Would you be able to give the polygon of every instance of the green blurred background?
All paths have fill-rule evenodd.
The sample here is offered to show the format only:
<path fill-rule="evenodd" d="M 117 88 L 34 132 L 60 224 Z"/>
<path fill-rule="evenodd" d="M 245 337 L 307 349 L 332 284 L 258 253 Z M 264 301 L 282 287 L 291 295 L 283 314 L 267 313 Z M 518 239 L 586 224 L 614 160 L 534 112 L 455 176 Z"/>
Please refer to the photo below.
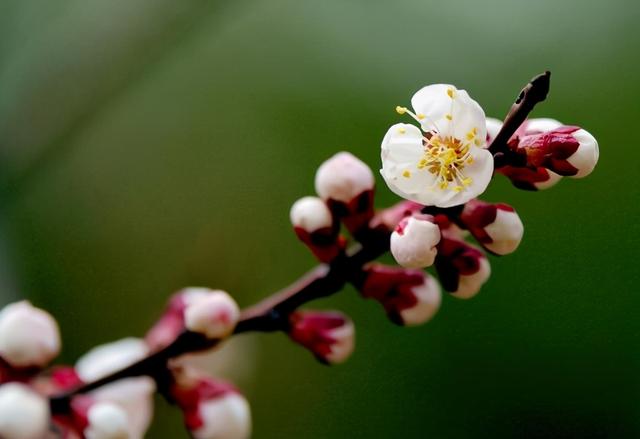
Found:
<path fill-rule="evenodd" d="M 245 306 L 292 281 L 315 263 L 288 225 L 288 208 L 299 197 L 312 192 L 315 168 L 337 150 L 348 149 L 377 169 L 379 144 L 388 126 L 398 120 L 393 107 L 408 104 L 412 93 L 428 83 L 449 82 L 468 90 L 491 116 L 503 116 L 520 88 L 530 77 L 546 69 L 553 71 L 551 96 L 534 113 L 587 127 L 600 141 L 601 159 L 595 173 L 586 180 L 566 180 L 547 192 L 520 192 L 499 176 L 484 198 L 514 204 L 526 224 L 525 240 L 516 254 L 493 262 L 493 277 L 478 297 L 465 302 L 446 297 L 438 317 L 422 328 L 404 329 L 389 324 L 377 304 L 359 300 L 352 289 L 317 306 L 337 307 L 349 312 L 357 323 L 358 345 L 351 362 L 327 369 L 280 335 L 256 336 L 257 353 L 246 357 L 254 372 L 240 383 L 252 402 L 255 438 L 414 437 L 452 438 L 571 437 L 640 437 L 640 303 L 636 248 L 640 245 L 638 163 L 640 4 L 635 0 L 587 2 L 576 0 L 507 1 L 237 0 L 0 0 L 0 302 L 24 297 L 49 310 L 59 319 L 64 339 L 62 361 L 71 362 L 91 346 L 131 334 L 141 336 L 161 310 L 169 293 L 187 284 L 226 288 Z M 150 438 L 185 438 L 178 413 L 161 401 Z M 381 185 L 377 203 L 384 207 L 397 199 Z"/>

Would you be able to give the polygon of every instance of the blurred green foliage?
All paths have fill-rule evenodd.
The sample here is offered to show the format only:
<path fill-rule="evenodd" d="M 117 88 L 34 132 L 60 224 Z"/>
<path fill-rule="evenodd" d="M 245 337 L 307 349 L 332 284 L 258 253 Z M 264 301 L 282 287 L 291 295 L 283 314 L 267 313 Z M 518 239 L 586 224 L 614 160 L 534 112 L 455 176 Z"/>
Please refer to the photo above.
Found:
<path fill-rule="evenodd" d="M 343 308 L 355 318 L 359 348 L 347 365 L 328 369 L 279 335 L 257 336 L 261 348 L 251 383 L 243 383 L 252 403 L 256 438 L 411 437 L 457 438 L 502 437 L 640 437 L 640 333 L 637 250 L 640 243 L 637 127 L 640 116 L 638 1 L 436 1 L 166 0 L 0 0 L 0 279 L 2 304 L 22 296 L 49 310 L 59 319 L 65 343 L 62 361 L 70 362 L 95 344 L 146 331 L 173 290 L 189 284 L 226 288 L 245 306 L 288 283 L 315 263 L 289 230 L 288 208 L 296 198 L 312 192 L 314 171 L 323 159 L 346 148 L 377 168 L 380 141 L 388 126 L 398 120 L 393 107 L 408 104 L 412 93 L 427 83 L 448 82 L 468 90 L 491 116 L 503 116 L 518 90 L 531 76 L 549 68 L 553 73 L 551 95 L 534 113 L 587 127 L 600 141 L 601 157 L 597 171 L 585 181 L 564 181 L 548 192 L 520 192 L 498 177 L 484 198 L 514 204 L 526 224 L 525 238 L 517 254 L 493 262 L 493 278 L 478 297 L 465 303 L 447 297 L 436 319 L 422 328 L 402 329 L 389 324 L 376 304 L 360 301 L 352 290 L 317 305 Z M 184 438 L 178 413 L 161 402 L 151 438 Z M 377 204 L 392 204 L 396 198 L 381 185 Z"/>

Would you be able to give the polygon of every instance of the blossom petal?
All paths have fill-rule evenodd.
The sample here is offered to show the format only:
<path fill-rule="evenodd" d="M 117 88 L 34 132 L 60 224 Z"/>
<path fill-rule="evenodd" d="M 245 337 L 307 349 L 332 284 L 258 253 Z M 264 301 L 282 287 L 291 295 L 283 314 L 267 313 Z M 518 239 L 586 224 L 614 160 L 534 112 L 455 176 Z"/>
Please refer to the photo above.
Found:
<path fill-rule="evenodd" d="M 486 125 L 484 112 L 478 103 L 470 97 L 466 90 L 458 90 L 455 86 L 446 84 L 434 84 L 423 88 L 414 94 L 411 100 L 414 110 L 422 123 L 422 130 L 427 131 L 435 131 L 444 136 L 452 136 L 462 140 L 471 132 L 474 132 L 481 146 L 486 143 Z"/>

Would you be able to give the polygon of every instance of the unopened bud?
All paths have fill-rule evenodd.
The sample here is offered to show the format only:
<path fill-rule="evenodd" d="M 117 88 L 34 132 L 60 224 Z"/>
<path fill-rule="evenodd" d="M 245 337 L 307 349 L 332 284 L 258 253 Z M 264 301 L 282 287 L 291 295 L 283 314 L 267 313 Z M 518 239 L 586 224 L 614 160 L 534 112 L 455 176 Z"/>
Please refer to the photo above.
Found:
<path fill-rule="evenodd" d="M 488 250 L 498 255 L 505 255 L 511 253 L 516 250 L 522 239 L 524 231 L 524 227 L 519 217 L 515 211 L 511 206 L 501 203 L 497 204 L 493 204 L 477 200 L 472 200 L 465 205 L 463 212 L 460 214 L 460 220 L 478 241 Z"/>
<path fill-rule="evenodd" d="M 84 431 L 85 439 L 133 439 L 130 436 L 127 414 L 123 408 L 115 404 L 107 402 L 99 402 L 92 405 L 87 412 L 87 419 L 88 425 Z"/>
<path fill-rule="evenodd" d="M 185 423 L 194 439 L 247 439 L 251 433 L 251 417 L 249 404 L 246 400 L 234 387 L 227 383 L 214 380 L 206 377 L 182 379 L 178 377 L 171 389 L 172 396 L 183 412 Z"/>
<path fill-rule="evenodd" d="M 334 220 L 329 209 L 323 200 L 317 197 L 308 196 L 300 199 L 294 203 L 290 211 L 290 219 L 292 224 L 295 228 L 299 228 L 309 233 L 312 233 L 324 229 L 334 229 Z"/>
<path fill-rule="evenodd" d="M 519 139 L 518 148 L 526 152 L 528 164 L 533 167 L 544 167 L 560 175 L 576 178 L 581 178 L 591 174 L 599 158 L 599 151 L 596 139 L 587 131 L 575 126 L 563 126 L 544 133 L 527 135 Z"/>
<path fill-rule="evenodd" d="M 378 264 L 370 264 L 363 272 L 363 278 L 355 283 L 364 298 L 372 298 L 382 305 L 391 321 L 397 324 L 411 326 L 422 324 L 431 319 L 440 307 L 441 299 L 440 290 L 435 280 L 421 270 L 391 267 Z"/>
<path fill-rule="evenodd" d="M 485 255 L 477 248 L 461 240 L 447 238 L 443 238 L 439 245 L 439 251 L 435 266 L 441 283 L 444 289 L 449 292 L 455 297 L 463 299 L 468 299 L 476 295 L 480 290 L 482 286 L 488 279 L 490 275 L 490 265 Z"/>
<path fill-rule="evenodd" d="M 184 312 L 185 327 L 192 332 L 200 333 L 211 339 L 221 339 L 230 335 L 238 321 L 240 315 L 240 311 L 234 299 L 226 292 L 219 290 L 211 290 L 208 294 L 190 300 Z"/>
<path fill-rule="evenodd" d="M 375 181 L 371 169 L 363 162 L 350 153 L 346 152 L 341 152 L 336 154 L 321 165 L 317 171 L 315 178 L 315 186 L 317 194 L 325 200 L 333 200 L 345 203 L 349 203 L 364 192 L 373 190 Z"/>
<path fill-rule="evenodd" d="M 434 223 L 434 219 L 431 215 L 414 214 L 414 216 L 404 218 L 399 222 L 390 238 L 390 249 L 392 254 L 397 262 L 404 267 L 411 268 L 423 268 L 433 265 L 437 252 L 436 247 L 441 238 L 439 226 Z"/>
<path fill-rule="evenodd" d="M 303 346 L 313 353 L 318 360 L 326 364 L 338 364 L 346 361 L 353 351 L 354 347 L 355 329 L 352 321 L 342 313 L 335 311 L 298 311 L 291 314 L 290 319 L 291 327 L 289 333 L 291 339 Z"/>
<path fill-rule="evenodd" d="M 58 355 L 60 348 L 60 336 L 57 323 L 49 313 L 33 306 L 27 301 L 21 301 L 7 306 L 0 311 L 0 356 L 11 366 L 15 368 L 44 367 L 54 358 Z"/>
<path fill-rule="evenodd" d="M 19 383 L 10 383 L 0 386 L 0 437 L 10 439 L 41 439 L 46 436 L 49 424 L 49 408 L 48 403 L 43 397 L 36 393 L 27 386 Z"/>

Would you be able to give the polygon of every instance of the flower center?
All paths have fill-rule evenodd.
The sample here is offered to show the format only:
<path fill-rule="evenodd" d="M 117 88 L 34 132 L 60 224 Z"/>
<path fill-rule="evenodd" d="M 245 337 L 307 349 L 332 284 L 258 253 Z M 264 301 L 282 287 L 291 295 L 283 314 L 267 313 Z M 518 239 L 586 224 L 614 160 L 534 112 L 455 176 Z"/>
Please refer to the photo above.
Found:
<path fill-rule="evenodd" d="M 432 133 L 427 133 L 423 140 L 424 150 L 424 154 L 417 166 L 418 169 L 425 169 L 436 176 L 436 182 L 433 184 L 443 190 L 450 189 L 459 192 L 468 186 L 472 184 L 472 178 L 464 176 L 463 170 L 467 164 L 471 164 L 473 159 L 470 153 L 471 146 L 471 142 L 464 142 L 452 136 L 441 137 L 440 135 Z"/>

